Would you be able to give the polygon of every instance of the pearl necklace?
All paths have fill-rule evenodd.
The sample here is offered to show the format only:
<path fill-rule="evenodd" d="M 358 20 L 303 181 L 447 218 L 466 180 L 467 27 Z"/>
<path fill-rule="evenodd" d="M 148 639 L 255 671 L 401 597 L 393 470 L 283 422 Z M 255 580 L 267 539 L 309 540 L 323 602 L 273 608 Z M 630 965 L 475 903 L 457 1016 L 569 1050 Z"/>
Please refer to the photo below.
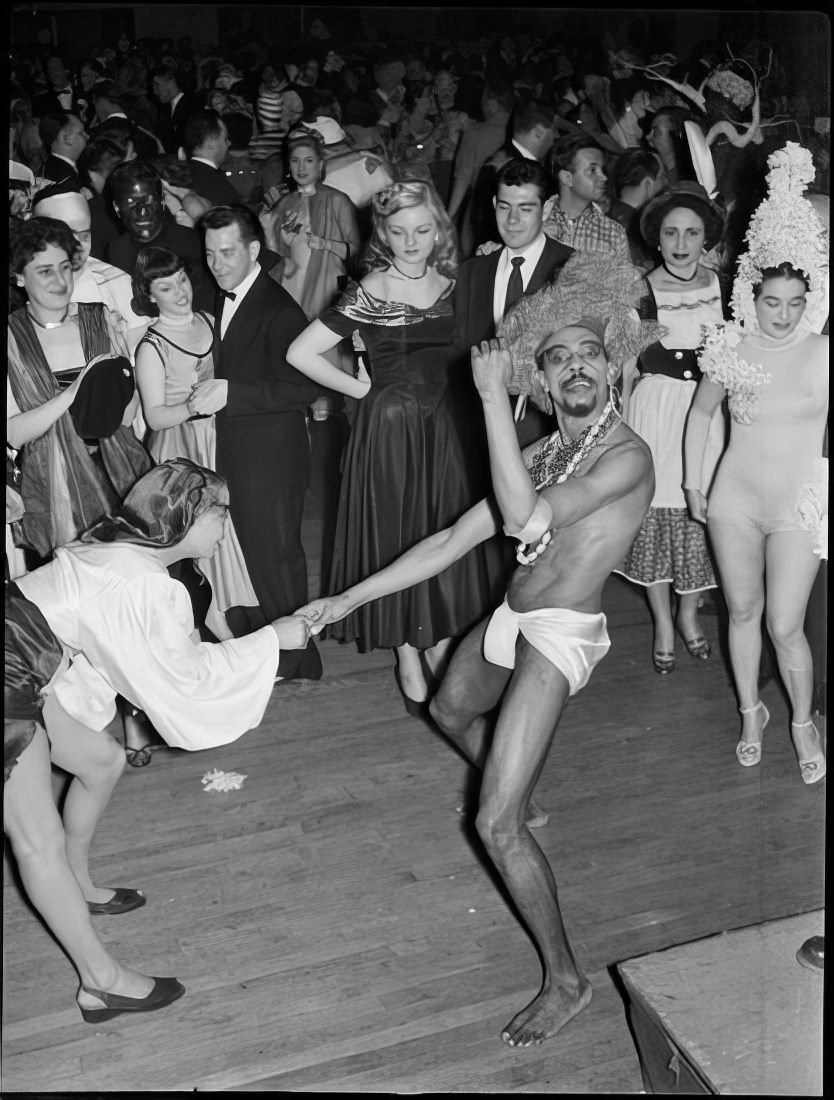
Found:
<path fill-rule="evenodd" d="M 567 443 L 558 431 L 543 441 L 538 449 L 531 458 L 528 468 L 537 492 L 554 484 L 560 484 L 567 480 L 596 446 L 600 445 L 610 429 L 621 419 L 612 401 L 609 401 L 598 418 L 575 439 Z M 552 530 L 548 529 L 534 548 L 527 544 L 519 544 L 515 557 L 520 564 L 532 566 L 552 540 Z"/>
<path fill-rule="evenodd" d="M 157 324 L 161 323 L 173 327 L 184 328 L 192 324 L 195 320 L 195 316 L 192 312 L 188 317 L 177 318 L 160 315 L 157 321 Z"/>

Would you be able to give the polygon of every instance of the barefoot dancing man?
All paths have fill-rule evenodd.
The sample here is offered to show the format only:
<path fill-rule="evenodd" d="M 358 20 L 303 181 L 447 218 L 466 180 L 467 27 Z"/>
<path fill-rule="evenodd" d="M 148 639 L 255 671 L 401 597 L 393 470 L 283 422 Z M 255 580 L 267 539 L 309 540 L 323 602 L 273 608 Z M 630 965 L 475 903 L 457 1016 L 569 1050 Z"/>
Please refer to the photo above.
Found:
<path fill-rule="evenodd" d="M 636 313 L 615 306 L 604 316 L 585 316 L 576 302 L 572 312 L 552 312 L 539 329 L 534 363 L 514 362 L 504 337 L 472 347 L 472 368 L 486 421 L 494 493 L 506 533 L 519 541 L 518 562 L 502 606 L 462 639 L 430 709 L 435 721 L 454 746 L 483 771 L 477 828 L 541 955 L 544 979 L 539 994 L 509 1024 L 501 1036 L 511 1046 L 531 1046 L 556 1033 L 590 1002 L 591 986 L 577 964 L 564 928 L 552 868 L 529 830 L 530 802 L 567 698 L 580 690 L 610 646 L 600 597 L 606 579 L 628 551 L 652 499 L 654 480 L 650 449 L 620 420 L 610 392 L 623 363 L 647 342 Z M 464 514 L 455 525 L 421 542 L 384 569 L 340 594 L 314 602 L 297 612 L 308 619 L 314 633 L 367 602 L 434 576 L 498 530 L 493 504 L 485 499 Z M 524 450 L 519 450 L 508 389 L 530 393 L 540 406 L 554 402 L 560 430 Z M 493 730 L 485 717 L 501 703 Z"/>

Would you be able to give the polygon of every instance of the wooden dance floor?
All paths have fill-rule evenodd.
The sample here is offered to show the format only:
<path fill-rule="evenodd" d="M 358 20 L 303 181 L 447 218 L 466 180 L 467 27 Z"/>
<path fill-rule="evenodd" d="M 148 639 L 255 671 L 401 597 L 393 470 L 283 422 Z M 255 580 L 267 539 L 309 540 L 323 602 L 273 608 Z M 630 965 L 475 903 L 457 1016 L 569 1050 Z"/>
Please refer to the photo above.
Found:
<path fill-rule="evenodd" d="M 3 1092 L 215 1091 L 640 1093 L 640 1067 L 613 965 L 621 961 L 718 933 L 823 908 L 824 785 L 804 787 L 790 743 L 785 702 L 773 681 L 762 692 L 772 715 L 760 768 L 741 769 L 734 758 L 738 719 L 713 616 L 702 619 L 716 652 L 709 662 L 693 661 L 679 645 L 679 670 L 661 679 L 650 666 L 651 626 L 642 593 L 613 576 L 605 593 L 612 649 L 586 689 L 569 704 L 541 780 L 538 797 L 552 818 L 536 835 L 552 861 L 569 934 L 596 991 L 592 1004 L 557 1037 L 534 1049 L 510 1049 L 498 1038 L 503 1025 L 537 993 L 540 972 L 536 953 L 483 860 L 471 826 L 473 775 L 434 730 L 404 713 L 384 650 L 362 656 L 329 640 L 322 644 L 325 679 L 276 685 L 263 725 L 230 746 L 197 754 L 163 750 L 145 770 L 127 769 L 100 826 L 92 864 L 98 883 L 143 888 L 148 906 L 123 916 L 94 918 L 104 941 L 117 957 L 148 973 L 180 977 L 188 994 L 166 1011 L 92 1026 L 83 1022 L 73 1000 L 77 981 L 71 965 L 22 898 L 8 859 L 4 871 Z M 200 781 L 212 768 L 243 773 L 242 790 L 208 794 Z M 316 572 L 317 496 L 304 533 Z"/>

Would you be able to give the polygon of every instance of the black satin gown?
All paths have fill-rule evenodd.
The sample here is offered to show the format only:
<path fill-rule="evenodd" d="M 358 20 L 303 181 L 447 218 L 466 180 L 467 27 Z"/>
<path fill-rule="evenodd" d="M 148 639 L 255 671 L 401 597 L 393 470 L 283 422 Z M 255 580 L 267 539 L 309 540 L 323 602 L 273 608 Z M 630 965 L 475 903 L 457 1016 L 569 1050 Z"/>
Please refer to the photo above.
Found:
<path fill-rule="evenodd" d="M 447 382 L 454 322 L 451 285 L 429 309 L 377 299 L 352 281 L 337 304 L 320 315 L 319 320 L 335 333 L 349 338 L 357 329 L 367 350 L 372 382 L 370 393 L 359 402 L 345 452 L 331 576 L 330 592 L 337 593 L 384 567 L 421 540 L 453 524 L 473 502 L 461 445 L 447 396 Z M 494 593 L 504 580 L 505 566 L 491 551 L 480 545 L 437 577 L 369 603 L 330 628 L 331 635 L 343 641 L 355 641 L 360 652 L 407 643 L 422 649 L 465 631 L 494 607 Z"/>

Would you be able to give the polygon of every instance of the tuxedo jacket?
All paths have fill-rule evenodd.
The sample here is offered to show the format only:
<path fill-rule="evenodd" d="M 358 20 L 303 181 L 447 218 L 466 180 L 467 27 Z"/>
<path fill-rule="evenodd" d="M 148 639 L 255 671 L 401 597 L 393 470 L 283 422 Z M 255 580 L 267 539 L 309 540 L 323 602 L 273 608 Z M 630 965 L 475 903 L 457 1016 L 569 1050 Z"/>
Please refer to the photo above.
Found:
<path fill-rule="evenodd" d="M 77 168 L 66 161 L 50 153 L 47 157 L 41 170 L 40 175 L 57 183 L 71 184 L 76 190 L 80 190 L 80 182 Z"/>
<path fill-rule="evenodd" d="M 229 482 L 231 515 L 261 611 L 255 616 L 243 616 L 230 625 L 237 637 L 296 609 L 308 600 L 306 559 L 301 538 L 301 524 L 310 468 L 310 446 L 304 411 L 321 393 L 321 389 L 285 361 L 289 345 L 309 325 L 302 308 L 262 269 L 231 320 L 223 338 L 219 338 L 226 298 L 220 293 L 215 307 L 214 356 L 215 377 L 228 380 L 227 404 L 216 415 L 217 469 Z M 304 650 L 282 652 L 278 671 L 281 676 L 319 678 L 322 670 L 318 652 L 312 640 Z"/>
<path fill-rule="evenodd" d="M 201 162 L 189 158 L 186 162 L 191 174 L 193 190 L 200 196 L 208 200 L 214 205 L 238 204 L 242 201 L 240 193 L 221 170 L 209 166 Z"/>
<path fill-rule="evenodd" d="M 286 353 L 291 343 L 309 324 L 305 314 L 289 293 L 277 284 L 261 266 L 261 271 L 230 322 L 224 337 L 220 337 L 224 296 L 221 292 L 216 301 L 214 345 L 215 377 L 229 380 L 227 406 L 217 414 L 218 431 L 222 422 L 243 417 L 253 428 L 256 418 L 265 418 L 292 411 L 303 411 L 322 393 L 321 388 L 286 362 Z"/>
<path fill-rule="evenodd" d="M 455 292 L 455 320 L 454 343 L 459 352 L 467 357 L 472 345 L 495 336 L 495 327 L 493 315 L 493 301 L 496 275 L 502 250 L 497 250 L 486 256 L 475 256 L 464 262 L 459 269 Z M 523 296 L 532 295 L 554 279 L 558 271 L 572 253 L 573 249 L 547 237 L 543 252 L 527 283 Z"/>
<path fill-rule="evenodd" d="M 155 131 L 162 142 L 166 153 L 176 153 L 182 144 L 184 127 L 191 115 L 202 110 L 203 106 L 199 97 L 195 93 L 184 92 L 172 114 L 169 103 L 160 105 L 157 116 Z"/>

